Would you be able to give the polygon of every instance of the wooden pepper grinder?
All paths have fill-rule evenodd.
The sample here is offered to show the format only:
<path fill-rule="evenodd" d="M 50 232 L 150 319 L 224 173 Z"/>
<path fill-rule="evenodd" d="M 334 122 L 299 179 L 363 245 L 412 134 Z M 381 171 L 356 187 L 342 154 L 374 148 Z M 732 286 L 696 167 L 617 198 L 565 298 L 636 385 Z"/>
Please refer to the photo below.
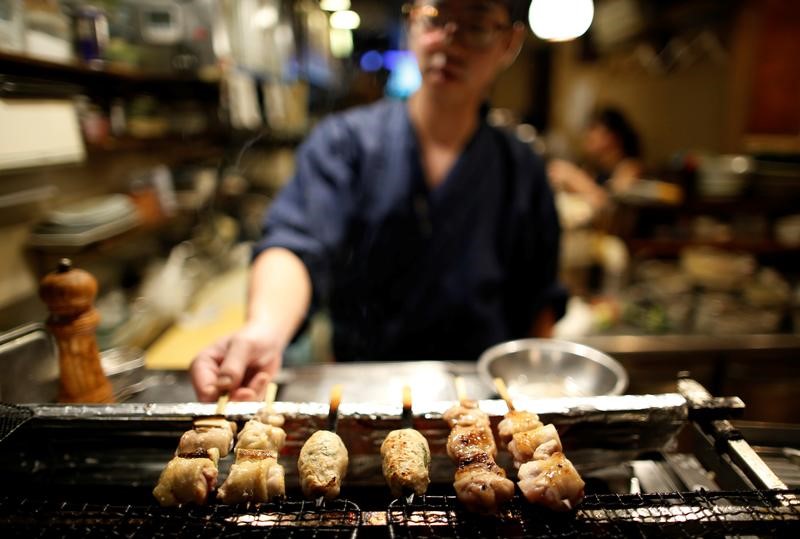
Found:
<path fill-rule="evenodd" d="M 72 268 L 71 260 L 65 258 L 60 261 L 57 270 L 43 277 L 40 283 L 40 296 L 47 305 L 50 313 L 47 323 L 47 327 L 55 337 L 59 351 L 60 383 L 59 401 L 70 403 L 104 403 L 113 402 L 112 386 L 102 370 L 95 332 L 100 319 L 99 315 L 93 304 L 98 288 L 97 280 L 86 271 Z"/>

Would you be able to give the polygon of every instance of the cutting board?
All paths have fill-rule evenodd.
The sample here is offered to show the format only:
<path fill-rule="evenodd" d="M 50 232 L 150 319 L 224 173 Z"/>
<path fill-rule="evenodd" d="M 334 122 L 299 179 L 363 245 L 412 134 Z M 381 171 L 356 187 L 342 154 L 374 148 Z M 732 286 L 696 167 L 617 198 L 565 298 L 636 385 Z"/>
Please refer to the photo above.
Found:
<path fill-rule="evenodd" d="M 182 317 L 156 341 L 146 351 L 146 366 L 150 369 L 159 369 L 180 370 L 188 368 L 193 358 L 203 349 L 218 339 L 237 330 L 244 324 L 245 316 L 248 268 L 238 268 L 211 280 L 198 294 L 191 310 Z"/>

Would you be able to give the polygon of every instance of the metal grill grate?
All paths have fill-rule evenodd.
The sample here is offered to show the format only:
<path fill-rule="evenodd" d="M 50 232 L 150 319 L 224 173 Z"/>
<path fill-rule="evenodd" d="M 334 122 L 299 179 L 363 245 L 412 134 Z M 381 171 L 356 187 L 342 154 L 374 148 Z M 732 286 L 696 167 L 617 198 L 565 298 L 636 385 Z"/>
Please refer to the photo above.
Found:
<path fill-rule="evenodd" d="M 451 496 L 425 496 L 410 504 L 397 500 L 388 509 L 387 520 L 391 538 L 454 537 L 466 538 L 525 537 L 716 537 L 746 535 L 797 536 L 800 531 L 800 491 L 743 491 L 739 492 L 703 492 L 626 495 L 589 495 L 574 513 L 556 514 L 528 504 L 518 498 L 497 517 L 483 517 L 469 513 Z"/>
<path fill-rule="evenodd" d="M 33 417 L 33 410 L 27 407 L 8 404 L 0 403 L 0 443 L 4 440 L 25 423 Z"/>
<path fill-rule="evenodd" d="M 163 508 L 152 506 L 87 504 L 6 497 L 0 499 L 0 537 L 116 537 L 139 538 L 182 537 L 225 537 L 296 538 L 356 538 L 361 522 L 361 511 L 355 503 L 345 500 L 326 501 L 320 508 L 308 501 L 288 501 L 266 504 L 245 504 L 237 506 L 212 505 L 203 507 Z"/>
<path fill-rule="evenodd" d="M 532 506 L 517 497 L 498 517 L 479 516 L 468 512 L 451 496 L 423 496 L 410 503 L 396 501 L 378 511 L 363 511 L 352 501 L 335 500 L 318 507 L 312 502 L 299 501 L 231 506 L 216 505 L 167 509 L 151 505 L 90 504 L 48 500 L 44 498 L 0 497 L 0 537 L 125 537 L 129 538 L 174 537 L 274 537 L 305 538 L 406 537 L 514 538 L 523 537 L 722 537 L 748 535 L 775 537 L 800 537 L 800 490 L 779 491 L 702 492 L 631 495 L 589 495 L 575 512 L 558 514 Z"/>

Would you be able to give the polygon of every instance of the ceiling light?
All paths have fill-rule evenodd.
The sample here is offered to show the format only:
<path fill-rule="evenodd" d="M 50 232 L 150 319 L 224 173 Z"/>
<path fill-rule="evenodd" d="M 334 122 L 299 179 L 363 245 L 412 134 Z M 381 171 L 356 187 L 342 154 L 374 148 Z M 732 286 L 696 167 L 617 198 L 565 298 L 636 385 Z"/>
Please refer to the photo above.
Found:
<path fill-rule="evenodd" d="M 350 0 L 320 0 L 320 9 L 331 12 L 346 10 L 350 9 L 351 4 Z"/>
<path fill-rule="evenodd" d="M 330 15 L 330 24 L 333 29 L 352 30 L 359 28 L 360 23 L 360 16 L 354 11 L 347 10 L 343 11 L 339 11 L 335 12 Z"/>
<path fill-rule="evenodd" d="M 354 47 L 352 32 L 348 29 L 342 29 L 332 28 L 329 33 L 331 55 L 337 58 L 346 58 L 352 55 Z"/>
<path fill-rule="evenodd" d="M 577 38 L 585 33 L 591 24 L 594 13 L 594 5 L 592 0 L 532 0 L 529 10 L 529 22 L 532 30 L 539 38 L 551 41 L 566 41 Z"/>
<path fill-rule="evenodd" d="M 252 20 L 255 26 L 262 29 L 266 29 L 274 27 L 279 22 L 279 14 L 277 8 L 272 5 L 268 5 L 257 10 Z"/>

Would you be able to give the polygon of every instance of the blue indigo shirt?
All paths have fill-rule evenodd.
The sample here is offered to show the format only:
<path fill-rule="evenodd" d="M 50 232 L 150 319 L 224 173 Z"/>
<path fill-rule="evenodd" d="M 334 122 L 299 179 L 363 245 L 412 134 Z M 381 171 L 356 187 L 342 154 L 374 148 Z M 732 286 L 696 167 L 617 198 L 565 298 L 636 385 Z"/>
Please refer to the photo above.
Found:
<path fill-rule="evenodd" d="M 405 102 L 386 100 L 325 118 L 298 149 L 296 173 L 267 212 L 263 239 L 255 246 L 255 254 L 271 247 L 284 247 L 297 254 L 307 267 L 313 284 L 313 304 L 328 307 L 333 324 L 334 353 L 337 360 L 475 360 L 485 348 L 506 340 L 528 336 L 537 312 L 551 306 L 559 318 L 563 314 L 566 294 L 557 282 L 559 228 L 556 211 L 541 159 L 511 135 L 490 126 L 483 120 L 442 184 L 432 190 L 426 186 L 416 137 Z"/>

